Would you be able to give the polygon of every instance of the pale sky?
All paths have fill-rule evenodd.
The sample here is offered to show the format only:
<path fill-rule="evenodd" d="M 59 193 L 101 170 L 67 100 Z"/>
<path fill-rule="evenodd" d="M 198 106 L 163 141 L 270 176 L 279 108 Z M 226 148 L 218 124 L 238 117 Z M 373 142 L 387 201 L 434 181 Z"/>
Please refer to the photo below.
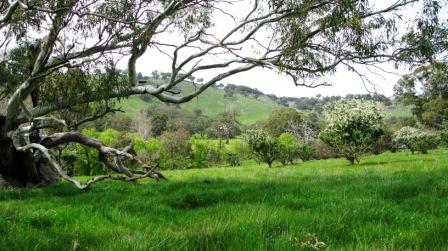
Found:
<path fill-rule="evenodd" d="M 394 74 L 383 72 L 377 69 L 371 69 L 377 73 L 372 73 L 363 67 L 358 69 L 366 74 L 375 85 L 374 87 L 368 83 L 366 87 L 358 76 L 342 67 L 338 68 L 337 73 L 326 78 L 333 85 L 329 87 L 324 86 L 315 88 L 300 87 L 296 87 L 291 79 L 283 75 L 280 75 L 270 70 L 257 68 L 248 72 L 241 73 L 225 79 L 221 82 L 225 84 L 230 83 L 240 85 L 244 85 L 256 88 L 267 94 L 273 94 L 279 96 L 299 97 L 320 95 L 327 96 L 352 94 L 365 93 L 376 90 L 379 93 L 388 96 L 393 95 L 393 87 L 402 74 L 408 73 L 408 69 L 396 69 L 391 65 L 383 65 L 382 68 L 389 72 L 394 72 Z M 151 49 L 137 61 L 137 71 L 149 76 L 153 70 L 170 72 L 171 63 L 171 59 L 165 55 L 154 49 Z M 217 14 L 215 17 L 216 27 L 212 28 L 218 33 L 225 28 L 229 21 L 224 16 Z M 245 13 L 240 10 L 247 10 L 247 7 L 241 7 L 251 2 L 248 0 L 244 0 L 229 9 L 228 12 L 235 13 Z M 405 17 L 415 17 L 416 7 L 407 9 L 400 13 Z M 386 0 L 376 0 L 371 2 L 377 6 L 382 6 L 390 4 L 396 1 Z M 167 41 L 182 41 L 182 38 L 175 34 L 170 34 L 163 38 Z M 195 77 L 199 77 L 206 79 L 214 76 L 212 72 L 204 72 L 201 74 L 195 74 Z M 121 61 L 119 67 L 126 68 L 126 61 Z"/>

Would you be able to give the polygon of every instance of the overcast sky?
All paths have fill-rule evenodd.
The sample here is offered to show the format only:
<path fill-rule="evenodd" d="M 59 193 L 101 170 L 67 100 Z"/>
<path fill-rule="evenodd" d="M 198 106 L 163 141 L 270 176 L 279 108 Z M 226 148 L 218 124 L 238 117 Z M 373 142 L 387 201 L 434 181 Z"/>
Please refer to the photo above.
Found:
<path fill-rule="evenodd" d="M 391 73 L 384 72 L 377 69 L 371 69 L 377 73 L 373 73 L 366 69 L 360 68 L 369 78 L 375 85 L 369 84 L 365 85 L 358 76 L 342 67 L 338 68 L 337 73 L 326 78 L 333 85 L 329 87 L 308 88 L 306 87 L 296 87 L 291 79 L 283 75 L 280 75 L 270 70 L 257 68 L 253 70 L 235 75 L 222 81 L 225 84 L 230 83 L 240 85 L 244 85 L 256 88 L 267 94 L 274 94 L 278 96 L 287 96 L 294 97 L 313 96 L 320 94 L 325 96 L 338 95 L 365 93 L 374 91 L 387 96 L 393 95 L 393 87 L 402 74 L 408 73 L 406 69 L 396 69 L 391 65 L 383 65 L 382 68 Z M 145 75 L 150 75 L 153 70 L 166 71 L 170 71 L 171 59 L 153 48 L 140 58 L 137 64 L 137 70 Z M 244 14 L 243 10 L 248 10 L 247 4 L 251 1 L 245 0 L 239 4 L 229 8 L 229 12 L 236 13 L 240 15 Z M 214 29 L 218 32 L 224 29 L 229 21 L 224 16 L 217 14 L 215 18 L 216 27 Z M 415 17 L 416 9 L 416 5 L 401 12 L 404 17 Z M 375 0 L 370 2 L 378 6 L 382 6 L 390 4 L 396 1 L 386 0 Z M 183 41 L 177 34 L 169 34 L 164 38 L 171 41 L 176 40 Z M 211 73 L 195 74 L 196 77 L 201 77 L 205 79 L 212 77 Z M 119 66 L 125 68 L 127 62 L 123 61 Z"/>

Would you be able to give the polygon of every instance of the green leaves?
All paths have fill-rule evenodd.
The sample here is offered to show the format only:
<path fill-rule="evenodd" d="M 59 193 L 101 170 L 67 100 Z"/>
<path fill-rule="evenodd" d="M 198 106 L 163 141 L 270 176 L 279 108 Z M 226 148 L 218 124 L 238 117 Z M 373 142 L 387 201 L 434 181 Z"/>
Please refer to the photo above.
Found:
<path fill-rule="evenodd" d="M 372 149 L 376 141 L 383 133 L 381 128 L 384 116 L 379 106 L 375 102 L 358 99 L 342 99 L 327 106 L 325 110 L 325 115 L 328 125 L 319 135 L 320 139 L 328 145 L 332 150 L 348 159 L 353 164 L 355 160 L 359 162 L 361 156 Z"/>

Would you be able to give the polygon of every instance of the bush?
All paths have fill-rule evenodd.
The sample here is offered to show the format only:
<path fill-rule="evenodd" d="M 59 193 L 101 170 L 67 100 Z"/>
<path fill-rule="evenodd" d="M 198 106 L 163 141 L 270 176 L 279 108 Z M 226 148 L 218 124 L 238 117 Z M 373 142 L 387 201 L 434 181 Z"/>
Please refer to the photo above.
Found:
<path fill-rule="evenodd" d="M 164 166 L 161 167 L 164 169 L 186 169 L 191 167 L 190 159 L 191 151 L 191 144 L 189 138 L 188 132 L 184 130 L 179 130 L 175 132 L 166 132 L 159 138 L 161 147 L 161 151 L 165 159 Z"/>
<path fill-rule="evenodd" d="M 226 152 L 224 156 L 225 156 L 226 163 L 231 166 L 235 167 L 236 166 L 241 166 L 241 158 L 240 154 L 231 152 Z"/>
<path fill-rule="evenodd" d="M 202 168 L 207 167 L 210 165 L 207 161 L 207 157 L 211 147 L 207 140 L 198 134 L 194 134 L 190 139 L 192 149 L 191 162 L 192 167 L 197 168 Z"/>
<path fill-rule="evenodd" d="M 299 144 L 298 147 L 298 153 L 297 153 L 299 158 L 304 162 L 309 160 L 312 158 L 316 151 L 316 149 L 312 146 L 308 144 Z"/>
<path fill-rule="evenodd" d="M 145 141 L 145 140 L 138 136 L 135 136 L 133 140 L 134 145 L 133 148 L 137 156 L 144 162 L 148 164 L 157 166 L 159 167 L 164 166 L 165 160 L 164 162 L 164 157 L 161 151 L 161 145 L 159 141 L 155 138 L 151 138 Z"/>
<path fill-rule="evenodd" d="M 384 133 L 375 143 L 372 149 L 372 153 L 375 154 L 380 154 L 386 151 L 396 152 L 396 145 L 395 143 L 394 145 L 392 132 L 386 129 L 383 130 Z"/>
<path fill-rule="evenodd" d="M 440 141 L 441 145 L 446 146 L 444 147 L 448 147 L 448 128 L 446 128 L 442 130 L 440 134 Z"/>
<path fill-rule="evenodd" d="M 218 147 L 215 147 L 210 149 L 207 155 L 206 160 L 209 166 L 210 165 L 220 165 L 222 162 L 224 158 L 223 157 L 223 149 Z"/>
<path fill-rule="evenodd" d="M 292 134 L 286 133 L 282 133 L 278 138 L 278 143 L 279 141 L 278 148 L 279 152 L 278 156 L 278 160 L 284 165 L 288 164 L 289 163 L 293 163 L 299 156 L 299 148 L 300 146 L 296 143 L 296 139 L 295 138 Z"/>
<path fill-rule="evenodd" d="M 76 158 L 75 165 L 73 172 L 74 175 L 96 175 L 105 173 L 107 169 L 106 169 L 101 161 L 99 161 L 99 155 L 97 150 L 80 144 L 76 144 L 75 150 L 76 154 Z M 82 130 L 82 134 L 89 137 L 95 138 L 99 138 L 100 132 L 99 132 L 92 128 L 89 128 Z"/>
<path fill-rule="evenodd" d="M 426 132 L 416 128 L 410 127 L 404 127 L 399 130 L 393 134 L 394 141 L 398 148 L 406 148 L 410 150 L 413 154 L 417 151 L 421 152 L 421 153 L 425 154 L 431 149 L 435 149 L 438 144 L 438 137 L 434 134 Z"/>
<path fill-rule="evenodd" d="M 244 137 L 247 142 L 250 149 L 252 153 L 258 161 L 267 163 L 270 168 L 272 167 L 272 163 L 278 158 L 279 154 L 279 144 L 277 140 L 272 138 L 268 136 L 266 132 L 259 130 L 248 130 Z"/>
<path fill-rule="evenodd" d="M 325 115 L 328 125 L 320 134 L 319 138 L 324 142 L 335 152 L 343 156 L 353 165 L 355 161 L 359 163 L 361 157 L 366 153 L 371 151 L 375 143 L 383 133 L 382 128 L 383 115 L 379 106 L 375 103 L 371 101 L 355 99 L 343 99 L 326 106 L 325 111 Z"/>

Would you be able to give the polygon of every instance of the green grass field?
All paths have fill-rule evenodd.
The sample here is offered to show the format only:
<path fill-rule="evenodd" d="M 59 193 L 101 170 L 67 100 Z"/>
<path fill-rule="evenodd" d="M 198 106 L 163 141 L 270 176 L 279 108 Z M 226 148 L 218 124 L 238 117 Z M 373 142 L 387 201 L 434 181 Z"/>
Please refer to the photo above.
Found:
<path fill-rule="evenodd" d="M 250 162 L 239 168 L 215 168 L 165 172 L 169 182 L 144 181 L 139 184 L 112 182 L 99 183 L 83 193 L 65 182 L 47 188 L 28 190 L 0 190 L 0 250 L 70 250 L 75 246 L 82 250 L 299 250 L 308 250 L 300 245 L 302 238 L 310 233 L 326 244 L 328 250 L 448 250 L 448 150 L 436 150 L 427 155 L 411 155 L 405 152 L 393 154 L 389 153 L 364 158 L 360 165 L 350 166 L 343 159 L 314 161 L 284 167 L 277 165 L 272 169 Z"/>

